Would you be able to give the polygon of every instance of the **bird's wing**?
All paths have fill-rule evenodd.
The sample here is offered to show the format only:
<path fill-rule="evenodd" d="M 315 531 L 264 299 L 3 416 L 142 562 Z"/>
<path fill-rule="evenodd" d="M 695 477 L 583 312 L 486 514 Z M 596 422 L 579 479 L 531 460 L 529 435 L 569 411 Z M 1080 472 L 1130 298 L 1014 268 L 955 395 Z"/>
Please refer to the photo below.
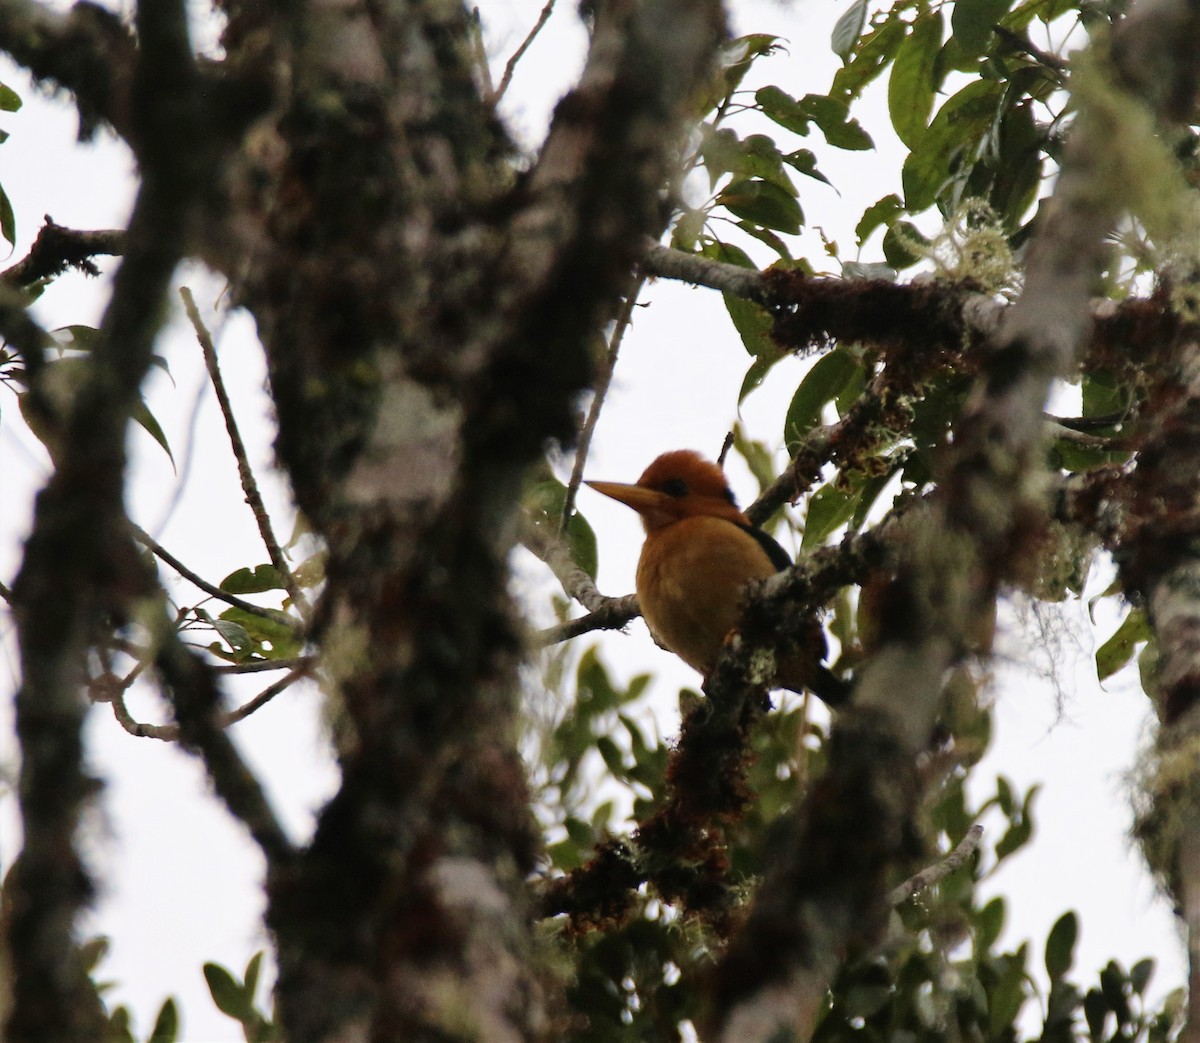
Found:
<path fill-rule="evenodd" d="M 782 571 L 792 566 L 792 561 L 789 555 L 778 542 L 760 528 L 750 525 L 735 523 L 741 529 L 754 538 L 759 545 L 766 554 L 777 571 Z"/>

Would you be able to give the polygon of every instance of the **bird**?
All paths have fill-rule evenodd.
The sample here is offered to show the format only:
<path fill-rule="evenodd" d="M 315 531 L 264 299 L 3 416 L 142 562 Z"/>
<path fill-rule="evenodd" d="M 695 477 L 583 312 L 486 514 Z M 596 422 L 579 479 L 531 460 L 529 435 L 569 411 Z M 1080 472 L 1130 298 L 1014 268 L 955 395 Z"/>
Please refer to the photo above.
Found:
<path fill-rule="evenodd" d="M 754 525 L 738 507 L 721 468 L 693 450 L 673 450 L 657 457 L 634 484 L 589 480 L 584 484 L 638 512 L 646 533 L 634 580 L 642 612 L 654 640 L 707 678 L 727 637 L 739 622 L 747 585 L 790 567 L 790 556 L 770 535 Z M 832 706 L 845 701 L 850 686 L 821 663 L 827 651 L 824 631 L 814 618 L 799 637 L 796 651 L 781 659 L 772 685 L 800 692 L 808 688 Z"/>

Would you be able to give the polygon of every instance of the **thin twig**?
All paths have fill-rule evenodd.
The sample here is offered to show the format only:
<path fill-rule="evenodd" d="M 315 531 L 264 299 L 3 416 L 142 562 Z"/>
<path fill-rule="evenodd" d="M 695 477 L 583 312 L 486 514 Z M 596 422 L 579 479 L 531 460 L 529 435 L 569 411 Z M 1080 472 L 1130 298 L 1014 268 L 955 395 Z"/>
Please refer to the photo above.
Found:
<path fill-rule="evenodd" d="M 494 107 L 502 97 L 508 88 L 515 72 L 515 68 L 547 22 L 554 8 L 556 0 L 547 0 L 534 26 L 507 63 L 499 84 L 495 91 L 490 95 L 490 104 Z"/>
<path fill-rule="evenodd" d="M 541 648 L 556 644 L 593 631 L 621 629 L 640 614 L 640 608 L 635 593 L 619 597 L 605 598 L 604 604 L 583 616 L 539 631 L 531 637 L 532 647 Z"/>
<path fill-rule="evenodd" d="M 635 279 L 618 316 L 607 350 L 604 364 L 596 379 L 593 398 L 579 436 L 572 472 L 567 486 L 559 528 L 560 533 L 565 533 L 574 512 L 576 498 L 587 459 L 593 434 L 611 382 L 625 333 L 631 324 L 633 310 L 647 277 L 645 273 L 639 273 Z"/>
<path fill-rule="evenodd" d="M 984 831 L 982 825 L 974 824 L 969 829 L 963 839 L 947 857 L 940 862 L 926 868 L 896 887 L 889 893 L 888 900 L 890 906 L 895 907 L 939 882 L 962 866 L 978 847 Z"/>
<path fill-rule="evenodd" d="M 221 697 L 215 676 L 205 662 L 186 648 L 164 614 L 157 628 L 155 665 L 162 689 L 173 709 L 180 731 L 179 738 L 184 747 L 200 757 L 215 791 L 229 810 L 248 830 L 266 858 L 269 870 L 278 870 L 295 855 L 295 851 L 263 787 L 225 731 L 228 715 L 220 711 Z"/>
<path fill-rule="evenodd" d="M 590 611 L 601 609 L 611 600 L 600 592 L 590 575 L 575 562 L 564 542 L 556 535 L 528 524 L 523 527 L 521 534 L 521 543 L 532 553 L 550 567 L 567 595 L 581 604 Z"/>
<path fill-rule="evenodd" d="M 243 705 L 231 711 L 223 712 L 219 719 L 219 726 L 223 729 L 248 717 L 297 681 L 309 675 L 311 671 L 312 660 L 308 659 L 303 663 L 291 669 L 287 675 L 268 686 Z M 167 742 L 178 742 L 182 736 L 178 724 L 153 724 L 136 720 L 129 711 L 125 702 L 124 689 L 113 694 L 110 700 L 116 719 L 126 731 L 135 736 L 152 738 Z M 220 672 L 221 667 L 213 667 L 213 672 Z"/>
<path fill-rule="evenodd" d="M 240 707 L 223 715 L 221 727 L 227 727 L 251 715 L 297 681 L 309 675 L 312 665 L 311 660 L 289 671 L 287 675 L 268 686 Z"/>
<path fill-rule="evenodd" d="M 299 656 L 285 659 L 255 660 L 249 662 L 215 665 L 211 668 L 218 674 L 233 674 L 238 675 L 251 673 L 270 672 L 280 670 L 288 670 L 307 669 L 315 663 L 315 656 Z"/>
<path fill-rule="evenodd" d="M 291 570 L 275 535 L 241 436 L 220 370 L 215 347 L 188 287 L 181 287 L 179 292 L 189 319 L 193 325 L 227 430 L 246 501 L 251 509 L 272 564 L 279 573 L 289 596 L 299 612 L 307 619 L 309 612 L 309 605 Z"/>
<path fill-rule="evenodd" d="M 241 610 L 286 626 L 295 633 L 301 633 L 304 627 L 293 617 L 284 612 L 256 605 L 225 591 L 199 576 L 171 554 L 141 528 L 130 523 L 135 538 L 185 579 L 212 597 Z"/>

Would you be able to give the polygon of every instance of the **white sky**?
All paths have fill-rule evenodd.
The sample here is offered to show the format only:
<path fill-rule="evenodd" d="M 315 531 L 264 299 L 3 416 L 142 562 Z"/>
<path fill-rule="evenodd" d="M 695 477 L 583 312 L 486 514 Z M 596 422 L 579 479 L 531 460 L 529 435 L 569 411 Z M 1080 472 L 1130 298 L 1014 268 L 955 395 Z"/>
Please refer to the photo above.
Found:
<path fill-rule="evenodd" d="M 1031 968 L 1040 972 L 1041 947 L 1050 924 L 1068 907 L 1081 911 L 1080 966 L 1098 967 L 1114 956 L 1126 966 L 1149 954 L 1160 964 L 1151 990 L 1157 995 L 1183 982 L 1182 950 L 1170 915 L 1125 839 L 1131 816 L 1123 778 L 1145 740 L 1146 700 L 1128 671 L 1099 689 L 1089 653 L 1117 624 L 1106 616 L 1094 633 L 1082 605 L 1065 607 L 1083 648 L 1063 647 L 1060 664 L 1072 694 L 1060 709 L 1047 685 L 1018 665 L 1029 657 L 1029 638 L 1010 627 L 1001 645 L 1014 664 L 997 670 L 996 740 L 974 775 L 976 802 L 990 794 L 999 771 L 1023 788 L 1042 781 L 1034 843 L 984 886 L 1009 898 L 1008 945 L 1033 937 Z M 131 1005 L 138 1034 L 147 1034 L 160 1001 L 170 993 L 180 998 L 186 1042 L 241 1040 L 240 1026 L 214 1010 L 199 970 L 205 960 L 222 962 L 238 972 L 267 939 L 259 923 L 261 859 L 210 794 L 198 764 L 174 746 L 128 736 L 102 707 L 93 711 L 87 728 L 93 767 L 107 781 L 102 816 L 89 824 L 87 845 L 103 891 L 88 928 L 114 939 L 101 976 L 114 982 L 110 1000 Z M 662 450 L 692 446 L 714 456 L 737 413 L 737 391 L 748 361 L 715 293 L 662 282 L 650 287 L 625 346 L 587 470 L 594 477 L 631 481 Z M 189 480 L 171 512 L 179 480 L 161 450 L 140 431 L 132 435 L 131 515 L 192 568 L 213 581 L 266 555 L 260 550 L 195 342 L 177 310 L 161 344 L 176 383 L 154 376 L 147 395 Z M 83 149 L 74 144 L 75 120 L 68 107 L 38 97 L 6 62 L 0 74 L 27 102 L 21 113 L 0 115 L 12 138 L 0 148 L 0 178 L 16 209 L 20 239 L 12 259 L 24 256 L 44 213 L 73 228 L 122 226 L 134 191 L 127 154 L 109 139 Z M 316 697 L 297 686 L 235 729 L 238 744 L 270 788 L 294 835 L 303 837 L 336 779 L 318 727 Z M 853 226 L 864 206 L 898 187 L 900 147 L 883 139 L 887 113 L 877 91 L 857 115 L 878 143 L 873 153 L 840 153 L 806 141 L 842 194 L 803 178 L 800 197 L 810 224 L 822 226 L 852 260 Z M 764 62 L 758 83 L 776 82 L 795 96 L 825 90 L 838 61 L 828 50 L 829 30 L 843 4 L 741 2 L 737 30 L 778 33 L 790 51 Z M 259 475 L 269 470 L 271 432 L 261 356 L 247 317 L 212 313 L 221 283 L 188 269 L 175 282 L 191 285 L 219 336 L 224 372 Z M 577 68 L 583 39 L 567 0 L 522 63 L 506 107 L 524 140 L 533 141 Z M 0 577 L 10 584 L 19 564 L 19 540 L 28 529 L 32 494 L 47 472 L 46 455 L 19 422 L 11 395 L 0 395 Z M 660 734 L 676 732 L 676 689 L 698 679 L 651 643 L 640 620 L 628 633 L 600 637 L 606 662 L 619 677 L 650 670 L 658 674 L 651 699 Z M 601 590 L 616 595 L 630 591 L 641 533 L 632 511 L 585 490 L 579 504 L 600 535 Z M 789 359 L 743 405 L 741 419 L 755 436 L 777 444 L 788 399 L 807 363 Z M 105 284 L 68 276 L 48 291 L 35 310 L 47 326 L 98 322 Z M 488 0 L 480 4 L 498 71 L 535 19 L 541 2 Z M 19 836 L 14 800 L 0 796 L 0 863 L 10 865 Z M 10 622 L 0 630 L 0 690 L 10 693 L 18 676 Z M 15 766 L 10 697 L 0 700 L 0 764 Z M 286 491 L 277 479 L 263 489 L 281 533 L 289 532 Z M 141 719 L 164 719 L 154 696 L 144 692 L 130 706 Z M 837 270 L 810 232 L 801 250 L 818 268 Z M 752 498 L 752 481 L 734 465 L 730 476 L 743 504 Z M 242 699 L 270 681 L 261 677 L 229 688 Z M 200 402 L 189 466 L 185 467 L 192 410 Z M 990 819 L 984 846 L 999 839 L 1001 822 Z"/>

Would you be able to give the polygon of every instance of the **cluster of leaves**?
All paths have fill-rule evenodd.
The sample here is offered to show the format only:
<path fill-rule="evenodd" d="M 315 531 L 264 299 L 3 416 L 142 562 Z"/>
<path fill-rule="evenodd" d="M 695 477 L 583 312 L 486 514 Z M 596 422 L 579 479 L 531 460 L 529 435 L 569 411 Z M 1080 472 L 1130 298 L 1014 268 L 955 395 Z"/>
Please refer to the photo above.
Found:
<path fill-rule="evenodd" d="M 10 199 L 2 185 L 0 185 L 0 234 L 12 247 L 16 241 L 16 221 Z M 22 98 L 10 87 L 0 82 L 0 112 L 16 112 L 22 107 Z M 0 145 L 9 138 L 8 130 L 0 129 Z"/>
<path fill-rule="evenodd" d="M 977 855 L 932 888 L 899 906 L 887 941 L 847 962 L 834 985 L 815 1038 L 824 1041 L 946 1039 L 1071 1041 L 1167 1043 L 1178 1031 L 1182 1014 L 1182 993 L 1172 993 L 1154 1010 L 1144 1000 L 1154 963 L 1144 959 L 1127 972 L 1114 960 L 1100 973 L 1098 985 L 1085 991 L 1069 979 L 1078 928 L 1076 914 L 1067 911 L 1048 934 L 1044 962 L 1050 993 L 1040 996 L 1027 942 L 1009 950 L 999 947 L 1008 904 L 1003 897 L 979 898 L 978 884 L 1033 841 L 1036 786 L 1023 794 L 1001 777 L 992 796 L 973 807 L 965 794 L 966 766 L 960 762 L 947 771 L 925 816 L 930 847 L 946 851 L 982 818 L 999 824 L 989 857 Z M 577 1019 L 567 1039 L 585 1041 L 680 1038 L 681 1027 L 702 1014 L 696 984 L 719 952 L 720 942 L 706 927 L 643 894 L 621 922 L 580 934 L 564 932 L 558 937 L 575 971 L 568 998 Z M 615 684 L 593 649 L 582 655 L 574 679 L 581 697 L 558 722 L 544 751 L 554 784 L 542 792 L 544 808 L 567 796 L 575 813 L 564 817 L 562 837 L 548 851 L 554 869 L 567 871 L 580 865 L 628 812 L 636 819 L 649 814 L 664 795 L 665 742 L 648 743 L 635 718 L 649 694 L 645 675 L 625 687 Z M 802 794 L 804 781 L 821 773 L 825 737 L 798 705 L 785 703 L 762 720 L 755 737 L 751 781 L 756 796 L 745 818 L 725 826 L 731 876 L 748 897 L 762 869 L 763 840 L 773 824 Z M 585 760 L 591 755 L 601 759 L 625 796 L 609 795 L 589 818 L 579 817 L 589 795 Z M 682 700 L 700 698 L 685 690 Z"/>
<path fill-rule="evenodd" d="M 278 1026 L 268 1014 L 260 1010 L 256 1004 L 264 953 L 259 951 L 250 960 L 241 979 L 219 963 L 206 963 L 203 968 L 204 977 L 213 1001 L 219 1010 L 241 1024 L 246 1043 L 275 1043 L 281 1038 Z M 161 1006 L 149 1035 L 145 1037 L 144 1043 L 177 1043 L 180 1039 L 180 1017 L 175 999 L 169 997 Z M 107 1035 L 103 1043 L 136 1043 L 131 1016 L 126 1006 L 116 1006 L 108 1015 Z M 99 938 L 88 943 L 84 950 L 88 971 L 94 975 L 96 966 L 107 952 L 107 939 Z M 110 986 L 102 983 L 97 985 L 97 996 L 101 996 Z"/>
<path fill-rule="evenodd" d="M 241 1024 L 246 1043 L 274 1043 L 281 1038 L 279 1027 L 270 1015 L 260 1010 L 256 1004 L 256 997 L 259 987 L 260 975 L 264 954 L 260 951 L 251 958 L 241 978 L 220 964 L 210 962 L 204 965 L 203 973 L 214 1003 L 220 1011 Z"/>
<path fill-rule="evenodd" d="M 64 405 L 81 382 L 99 334 L 97 328 L 76 324 L 57 328 L 51 332 L 54 342 L 52 353 L 46 359 L 47 370 L 41 376 L 41 390 L 55 400 L 51 405 L 58 407 Z M 32 403 L 28 387 L 28 378 L 17 354 L 11 348 L 1 348 L 0 353 L 0 382 L 15 393 L 22 417 L 33 434 L 44 444 L 53 457 L 55 445 L 53 428 L 45 423 Z M 140 400 L 131 417 L 163 449 L 174 466 L 174 457 L 165 432 L 144 401 Z M 37 299 L 45 288 L 46 283 L 37 283 L 23 290 L 30 302 Z M 166 359 L 159 354 L 152 358 L 153 365 L 169 376 L 170 372 Z"/>

